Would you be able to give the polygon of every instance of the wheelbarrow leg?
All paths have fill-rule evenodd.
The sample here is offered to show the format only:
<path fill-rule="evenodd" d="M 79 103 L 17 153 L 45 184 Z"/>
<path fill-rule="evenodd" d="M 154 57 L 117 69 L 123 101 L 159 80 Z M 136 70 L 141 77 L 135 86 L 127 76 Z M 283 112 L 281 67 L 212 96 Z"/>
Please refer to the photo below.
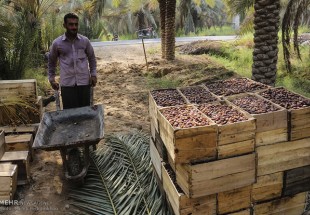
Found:
<path fill-rule="evenodd" d="M 66 160 L 67 149 L 60 149 L 61 156 L 62 158 L 64 171 L 67 171 L 67 158 Z"/>

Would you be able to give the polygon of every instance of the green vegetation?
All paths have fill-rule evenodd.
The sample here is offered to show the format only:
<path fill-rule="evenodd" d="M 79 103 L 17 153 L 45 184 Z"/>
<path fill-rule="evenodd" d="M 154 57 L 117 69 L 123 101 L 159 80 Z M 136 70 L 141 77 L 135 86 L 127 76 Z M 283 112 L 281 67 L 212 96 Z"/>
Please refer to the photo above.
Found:
<path fill-rule="evenodd" d="M 291 90 L 306 96 L 310 98 L 310 72 L 309 74 L 310 58 L 309 54 L 310 46 L 304 46 L 300 49 L 302 57 L 302 60 L 298 59 L 295 55 L 292 59 L 292 72 L 293 73 L 289 74 L 286 69 L 285 64 L 283 57 L 283 49 L 281 44 L 279 42 L 279 51 L 278 66 L 277 79 L 276 86 L 283 86 Z M 223 57 L 223 55 L 211 55 L 210 59 L 215 61 L 217 63 L 224 66 L 228 69 L 234 71 L 240 75 L 246 77 L 251 77 L 252 65 L 253 62 L 252 57 L 253 46 L 254 44 L 252 40 L 253 36 L 248 34 L 235 41 L 236 42 L 225 43 L 222 50 L 226 53 L 228 57 Z M 305 28 L 304 31 L 308 31 Z"/>
<path fill-rule="evenodd" d="M 198 36 L 221 36 L 236 35 L 236 31 L 230 26 L 226 26 L 218 27 L 220 26 L 215 26 L 210 28 L 203 27 L 205 28 L 197 28 L 195 33 L 192 32 L 188 34 L 185 34 L 185 30 L 183 29 L 181 29 L 177 30 L 176 35 L 178 37 Z"/>

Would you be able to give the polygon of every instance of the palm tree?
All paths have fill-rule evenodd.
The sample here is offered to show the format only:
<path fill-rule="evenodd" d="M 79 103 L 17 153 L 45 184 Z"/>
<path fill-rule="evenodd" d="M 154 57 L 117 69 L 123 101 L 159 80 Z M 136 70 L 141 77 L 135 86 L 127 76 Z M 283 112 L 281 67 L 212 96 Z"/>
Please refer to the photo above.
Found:
<path fill-rule="evenodd" d="M 165 30 L 165 47 L 166 45 L 165 52 L 165 58 L 168 60 L 174 60 L 175 58 L 175 25 L 176 5 L 176 0 L 167 0 L 166 3 L 166 7 Z"/>
<path fill-rule="evenodd" d="M 161 42 L 162 58 L 165 59 L 166 57 L 166 27 L 165 29 L 166 23 L 166 0 L 158 0 L 159 4 L 160 14 L 160 19 L 161 37 Z"/>
<path fill-rule="evenodd" d="M 298 43 L 298 29 L 301 24 L 304 17 L 308 11 L 308 6 L 310 5 L 310 1 L 308 0 L 290 0 L 287 5 L 284 15 L 282 23 L 282 42 L 285 62 L 288 71 L 291 72 L 292 68 L 291 69 L 290 53 L 291 31 L 293 31 L 294 35 L 293 40 L 294 48 L 297 53 L 298 57 L 301 58 Z M 306 23 L 309 20 L 305 20 Z"/>

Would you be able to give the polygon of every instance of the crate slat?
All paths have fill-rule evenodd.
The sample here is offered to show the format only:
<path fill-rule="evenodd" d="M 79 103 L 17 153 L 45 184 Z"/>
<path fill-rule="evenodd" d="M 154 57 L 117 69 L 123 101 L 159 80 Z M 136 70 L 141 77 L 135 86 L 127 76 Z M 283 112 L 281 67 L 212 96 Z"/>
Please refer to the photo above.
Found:
<path fill-rule="evenodd" d="M 152 163 L 157 174 L 160 180 L 162 180 L 162 175 L 161 171 L 162 165 L 162 159 L 159 154 L 151 137 L 150 140 L 150 155 Z"/>
<path fill-rule="evenodd" d="M 303 167 L 302 167 L 286 171 L 284 175 L 284 182 L 283 195 L 286 196 L 290 196 L 303 192 L 310 191 L 310 166 L 305 166 Z"/>
<path fill-rule="evenodd" d="M 257 148 L 258 164 L 257 168 L 257 172 L 258 176 L 266 175 L 270 174 L 300 167 L 310 165 L 310 138 L 306 138 L 306 139 L 284 142 L 271 145 L 263 146 Z"/>
<path fill-rule="evenodd" d="M 257 177 L 257 181 L 254 185 L 253 183 L 252 192 L 252 201 L 255 202 L 260 202 L 269 200 L 281 197 L 283 185 L 283 172 L 279 172 L 273 174 Z"/>

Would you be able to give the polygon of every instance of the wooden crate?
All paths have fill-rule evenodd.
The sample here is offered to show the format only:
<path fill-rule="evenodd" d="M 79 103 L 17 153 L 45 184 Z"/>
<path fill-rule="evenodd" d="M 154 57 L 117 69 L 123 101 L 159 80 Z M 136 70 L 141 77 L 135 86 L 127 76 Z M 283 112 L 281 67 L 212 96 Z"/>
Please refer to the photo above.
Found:
<path fill-rule="evenodd" d="M 310 137 L 310 106 L 306 107 L 305 107 L 297 109 L 288 109 L 288 113 L 289 129 L 288 127 L 289 135 L 289 140 L 296 140 L 305 138 Z M 296 95 L 300 97 L 310 101 L 309 98 L 307 98 L 297 93 L 289 91 L 290 90 L 285 89 L 286 91 L 287 91 Z M 273 88 L 276 90 L 277 89 L 284 89 L 282 86 L 277 88 Z M 274 103 L 277 103 L 277 100 L 273 100 Z"/>
<path fill-rule="evenodd" d="M 285 170 L 284 176 L 284 180 L 283 195 L 286 196 L 290 196 L 303 192 L 310 191 L 310 166 L 306 166 L 302 167 L 286 171 Z"/>
<path fill-rule="evenodd" d="M 13 200 L 16 191 L 17 183 L 17 165 L 16 165 L 9 163 L 0 163 L 0 200 Z"/>
<path fill-rule="evenodd" d="M 30 175 L 29 156 L 29 151 L 13 151 L 9 152 L 5 152 L 0 161 L 1 163 L 6 162 L 12 162 L 10 163 L 15 164 L 18 166 L 17 183 L 19 185 L 23 185 L 29 183 Z"/>
<path fill-rule="evenodd" d="M 161 158 L 164 162 L 167 162 L 168 160 L 167 150 L 158 132 L 156 130 L 155 132 L 155 138 L 152 138 L 152 139 L 159 154 Z"/>
<path fill-rule="evenodd" d="M 38 95 L 37 91 L 37 87 L 36 80 L 34 79 L 29 79 L 25 80 L 0 80 L 0 98 L 7 98 L 11 96 L 19 96 L 37 99 Z"/>
<path fill-rule="evenodd" d="M 251 192 L 252 186 L 248 186 L 246 187 L 240 188 L 233 190 L 220 193 L 217 195 L 218 203 L 218 214 L 225 214 L 234 212 L 249 208 L 251 207 Z"/>
<path fill-rule="evenodd" d="M 172 207 L 175 214 L 176 215 L 215 215 L 216 213 L 216 195 L 204 196 L 205 197 L 195 198 L 188 198 L 180 189 L 180 188 L 177 189 L 175 184 L 168 173 L 167 169 L 165 167 L 163 163 L 162 168 L 162 170 L 163 186 L 166 193 L 167 198 L 169 201 Z M 180 191 L 177 190 L 179 189 Z"/>
<path fill-rule="evenodd" d="M 219 102 L 215 102 L 207 104 L 206 105 L 216 105 L 232 107 L 235 110 L 247 117 L 247 120 L 242 121 L 234 123 L 230 123 L 223 125 L 217 124 L 218 130 L 218 143 L 217 141 L 218 149 L 217 147 L 218 152 L 217 157 L 220 159 L 237 156 L 239 155 L 248 154 L 254 151 L 255 145 L 255 128 L 256 130 L 255 120 L 252 116 L 245 112 L 241 110 L 227 101 L 223 101 Z M 209 113 L 204 113 L 200 108 L 205 105 L 198 105 L 198 109 L 200 110 L 206 115 L 212 119 Z"/>
<path fill-rule="evenodd" d="M 217 133 L 217 127 L 210 119 L 210 125 L 206 126 L 194 127 L 182 129 L 174 128 L 163 115 L 161 111 L 165 109 L 161 109 L 158 113 L 158 120 L 159 124 L 160 136 L 164 144 L 171 159 L 172 163 L 169 164 L 172 166 L 181 163 L 188 163 L 193 161 L 206 160 L 212 160 L 216 159 Z"/>
<path fill-rule="evenodd" d="M 30 153 L 30 157 L 33 158 L 33 151 L 32 147 L 33 141 L 33 136 L 30 132 L 30 134 L 12 135 L 5 136 L 5 151 L 29 151 Z"/>
<path fill-rule="evenodd" d="M 241 98 L 247 96 L 253 96 L 261 100 L 268 102 L 279 109 L 279 110 L 271 112 L 259 114 L 249 114 L 256 119 L 256 134 L 255 138 L 256 146 L 260 146 L 265 145 L 286 141 L 288 140 L 288 117 L 287 119 L 288 114 L 286 109 L 256 94 L 250 93 L 244 93 L 246 94 L 235 95 L 226 98 L 230 101 L 233 101 L 234 99 Z"/>
<path fill-rule="evenodd" d="M 38 114 L 34 113 L 26 108 L 25 109 L 25 113 L 26 111 L 30 122 L 31 123 L 39 123 L 43 113 L 42 97 L 38 96 L 36 80 L 34 79 L 28 79 L 26 80 L 0 80 L 0 99 L 5 99 L 15 97 L 25 99 L 25 101 L 29 100 L 35 102 L 35 107 L 38 112 Z M 0 122 L 0 126 L 4 126 L 8 125 L 11 121 L 7 116 L 2 116 L 1 114 Z"/>
<path fill-rule="evenodd" d="M 288 197 L 260 204 L 255 205 L 254 208 L 254 215 L 299 215 L 303 214 L 306 200 L 306 193 L 302 193 L 296 195 L 292 197 Z"/>
<path fill-rule="evenodd" d="M 258 176 L 266 175 L 278 172 L 282 172 L 288 170 L 304 166 L 310 165 L 310 138 L 306 138 L 306 139 L 284 142 L 271 145 L 261 146 L 256 149 L 258 158 L 257 171 Z"/>
<path fill-rule="evenodd" d="M 215 161 L 203 163 L 193 164 L 178 164 L 176 167 L 176 179 L 177 183 L 182 189 L 189 198 L 197 198 L 203 196 L 210 195 L 222 192 L 233 190 L 239 188 L 245 187 L 253 184 L 256 180 L 256 153 L 252 153 L 247 155 Z"/>
<path fill-rule="evenodd" d="M 281 197 L 283 185 L 283 172 L 280 172 L 272 174 L 257 177 L 257 181 L 252 187 L 252 202 L 261 202 Z"/>
<path fill-rule="evenodd" d="M 32 133 L 35 138 L 38 128 L 39 124 L 30 124 L 32 125 L 28 125 L 12 126 L 0 126 L 0 130 L 4 130 L 4 131 L 6 135 L 15 134 L 25 134 Z"/>
<path fill-rule="evenodd" d="M 161 171 L 162 167 L 162 163 L 163 161 L 158 152 L 152 139 L 151 137 L 150 139 L 150 155 L 151 159 L 154 169 L 156 172 L 161 182 L 162 180 L 162 175 Z"/>

